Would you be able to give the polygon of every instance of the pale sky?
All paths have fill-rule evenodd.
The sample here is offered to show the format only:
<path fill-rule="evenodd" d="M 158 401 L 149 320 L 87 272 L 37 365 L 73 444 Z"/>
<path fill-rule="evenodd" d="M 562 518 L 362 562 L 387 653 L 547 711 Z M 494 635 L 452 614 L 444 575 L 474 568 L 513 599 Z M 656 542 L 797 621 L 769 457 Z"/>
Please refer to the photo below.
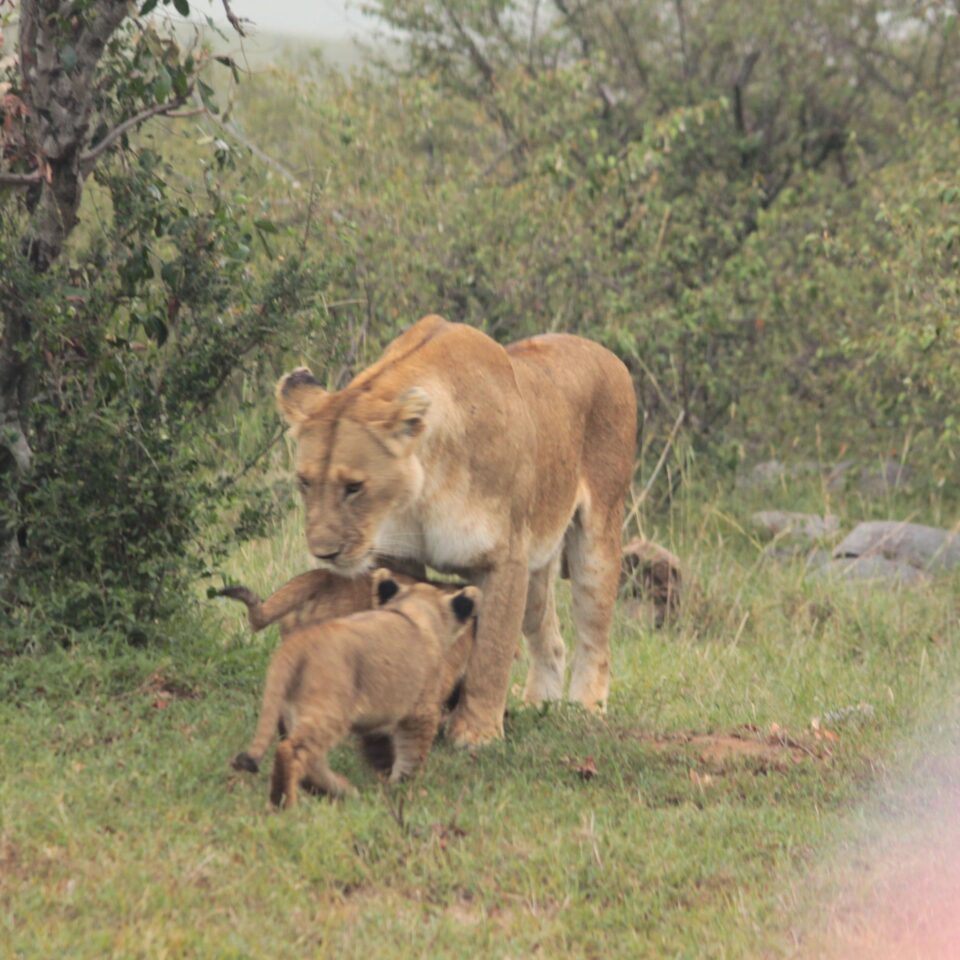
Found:
<path fill-rule="evenodd" d="M 359 0 L 231 0 L 230 6 L 236 16 L 254 21 L 259 30 L 315 38 L 337 39 L 370 34 L 374 21 L 361 13 Z M 208 14 L 217 22 L 225 22 L 221 0 L 194 0 L 192 6 L 197 13 Z"/>

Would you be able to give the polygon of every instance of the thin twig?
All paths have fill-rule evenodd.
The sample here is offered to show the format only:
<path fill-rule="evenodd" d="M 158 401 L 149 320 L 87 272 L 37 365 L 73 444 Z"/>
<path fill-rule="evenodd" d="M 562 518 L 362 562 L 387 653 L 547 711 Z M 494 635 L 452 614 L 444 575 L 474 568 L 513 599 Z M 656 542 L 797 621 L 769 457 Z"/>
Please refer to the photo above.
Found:
<path fill-rule="evenodd" d="M 303 190 L 303 185 L 295 174 L 280 162 L 268 154 L 242 134 L 235 125 L 213 114 L 208 112 L 209 119 L 235 139 L 255 156 L 285 178 L 295 190 Z"/>
<path fill-rule="evenodd" d="M 623 524 L 624 530 L 635 517 L 639 521 L 639 509 L 649 494 L 659 474 L 663 467 L 684 418 L 684 411 L 680 410 L 653 472 L 638 497 L 633 500 L 630 511 Z"/>
<path fill-rule="evenodd" d="M 242 37 L 246 37 L 247 35 L 242 25 L 244 22 L 253 23 L 249 19 L 243 18 L 239 18 L 233 13 L 228 0 L 222 0 L 224 11 L 229 22 L 235 31 Z"/>

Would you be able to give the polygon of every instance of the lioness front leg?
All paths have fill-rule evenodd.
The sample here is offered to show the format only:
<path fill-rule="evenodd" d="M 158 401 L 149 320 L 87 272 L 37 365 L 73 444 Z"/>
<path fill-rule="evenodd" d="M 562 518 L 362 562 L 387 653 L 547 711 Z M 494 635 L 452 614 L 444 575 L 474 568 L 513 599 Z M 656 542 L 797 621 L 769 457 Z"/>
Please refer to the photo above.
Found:
<path fill-rule="evenodd" d="M 456 746 L 477 746 L 503 736 L 503 719 L 510 673 L 521 629 L 527 591 L 528 575 L 525 553 L 521 559 L 509 561 L 489 572 L 482 580 L 483 606 L 478 619 L 476 641 L 467 668 L 460 699 L 447 727 L 447 736 Z"/>

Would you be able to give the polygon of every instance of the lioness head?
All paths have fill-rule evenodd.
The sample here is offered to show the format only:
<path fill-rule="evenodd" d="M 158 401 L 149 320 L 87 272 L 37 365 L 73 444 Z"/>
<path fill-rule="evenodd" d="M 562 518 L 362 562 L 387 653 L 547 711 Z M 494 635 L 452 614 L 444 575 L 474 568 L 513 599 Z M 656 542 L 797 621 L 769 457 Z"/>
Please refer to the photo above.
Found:
<path fill-rule="evenodd" d="M 377 398 L 365 393 L 327 393 L 305 367 L 283 376 L 276 389 L 278 408 L 297 439 L 297 479 L 306 507 L 306 533 L 309 550 L 324 565 L 350 576 L 362 571 L 372 555 L 375 535 L 388 514 L 400 511 L 418 496 L 423 483 L 423 470 L 415 454 L 430 404 L 429 396 L 420 388 L 412 388 L 391 399 Z"/>

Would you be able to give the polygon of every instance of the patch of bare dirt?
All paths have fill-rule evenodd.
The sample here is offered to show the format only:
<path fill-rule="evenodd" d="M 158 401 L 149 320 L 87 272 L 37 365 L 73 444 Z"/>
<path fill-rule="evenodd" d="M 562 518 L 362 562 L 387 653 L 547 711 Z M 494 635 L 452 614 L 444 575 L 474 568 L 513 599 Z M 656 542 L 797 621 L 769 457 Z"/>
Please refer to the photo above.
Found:
<path fill-rule="evenodd" d="M 799 739 L 789 735 L 774 723 L 766 733 L 752 727 L 727 733 L 708 733 L 682 732 L 670 734 L 656 734 L 640 731 L 628 731 L 627 735 L 648 744 L 656 751 L 695 750 L 699 761 L 705 766 L 720 773 L 745 761 L 764 771 L 771 770 L 784 771 L 807 760 L 827 760 L 830 756 L 829 737 Z"/>
<path fill-rule="evenodd" d="M 172 700 L 183 699 L 192 700 L 201 699 L 202 695 L 176 680 L 167 677 L 160 671 L 156 671 L 145 680 L 141 687 L 143 693 L 154 697 L 153 706 L 157 709 L 164 709 Z"/>

